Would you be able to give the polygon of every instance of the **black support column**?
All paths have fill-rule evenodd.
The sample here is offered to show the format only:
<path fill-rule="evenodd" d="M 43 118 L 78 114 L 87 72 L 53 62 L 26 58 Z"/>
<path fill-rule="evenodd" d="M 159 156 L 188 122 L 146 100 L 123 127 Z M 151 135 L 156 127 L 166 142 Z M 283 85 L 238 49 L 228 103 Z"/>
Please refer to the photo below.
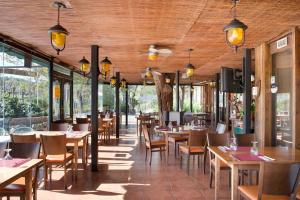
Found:
<path fill-rule="evenodd" d="M 180 107 L 179 104 L 179 85 L 180 73 L 178 69 L 176 72 L 176 78 L 175 76 L 176 82 L 176 110 L 178 113 L 180 109 L 178 108 Z"/>
<path fill-rule="evenodd" d="M 126 103 L 125 108 L 125 115 L 126 113 L 125 118 L 125 124 L 127 129 L 128 127 L 128 85 L 126 86 L 125 101 L 125 105 Z"/>
<path fill-rule="evenodd" d="M 48 71 L 49 79 L 49 101 L 48 114 L 49 112 L 48 119 L 48 129 L 51 130 L 51 124 L 53 120 L 53 59 L 51 59 L 49 67 L 49 73 Z"/>
<path fill-rule="evenodd" d="M 91 48 L 91 100 L 91 126 L 92 130 L 91 139 L 91 170 L 94 171 L 98 171 L 98 78 L 99 72 L 98 68 L 99 62 L 99 46 L 97 45 L 92 45 Z"/>
<path fill-rule="evenodd" d="M 220 73 L 217 73 L 216 76 L 216 91 L 215 95 L 217 96 L 215 96 L 216 102 L 216 109 L 215 113 L 216 111 L 215 120 L 215 125 L 217 125 L 219 121 L 219 117 L 220 109 L 219 104 L 220 98 L 219 100 L 220 84 Z"/>
<path fill-rule="evenodd" d="M 193 86 L 191 83 L 190 88 L 190 112 L 193 112 Z"/>
<path fill-rule="evenodd" d="M 244 133 L 251 133 L 251 105 L 252 95 L 251 76 L 251 49 L 246 49 L 244 50 L 243 67 L 243 78 L 244 90 L 243 101 L 244 119 Z"/>
<path fill-rule="evenodd" d="M 119 98 L 120 92 L 120 72 L 116 72 L 116 77 L 117 81 L 115 89 L 115 104 L 116 120 L 116 138 L 119 138 L 120 121 L 120 102 Z"/>

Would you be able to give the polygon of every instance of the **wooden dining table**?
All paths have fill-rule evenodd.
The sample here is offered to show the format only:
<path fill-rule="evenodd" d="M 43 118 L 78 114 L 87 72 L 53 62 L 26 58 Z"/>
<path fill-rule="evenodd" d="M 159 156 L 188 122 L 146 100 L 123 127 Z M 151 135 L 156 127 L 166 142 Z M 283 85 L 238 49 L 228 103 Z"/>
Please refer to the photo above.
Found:
<path fill-rule="evenodd" d="M 242 151 L 236 150 L 238 151 L 225 150 L 219 147 L 212 146 L 208 148 L 211 153 L 215 155 L 215 175 L 214 173 L 215 181 L 215 200 L 219 199 L 220 189 L 220 165 L 221 161 L 228 165 L 231 169 L 231 199 L 234 200 L 240 199 L 238 197 L 239 172 L 239 170 L 249 170 L 253 169 L 258 170 L 261 163 L 267 160 L 262 159 L 260 160 L 241 160 L 236 158 L 246 154 L 251 155 L 249 150 L 248 152 Z M 280 161 L 289 162 L 293 163 L 296 162 L 300 162 L 300 150 L 294 150 L 290 148 L 284 147 L 264 147 L 259 149 L 259 155 L 270 159 L 269 161 L 275 162 Z"/>
<path fill-rule="evenodd" d="M 74 145 L 74 150 L 75 169 L 75 173 L 77 177 L 78 167 L 78 161 L 79 155 L 78 157 L 79 152 L 78 149 L 78 145 L 80 141 L 83 141 L 83 150 L 82 159 L 84 167 L 86 168 L 87 163 L 86 154 L 87 149 L 88 137 L 91 133 L 90 131 L 73 131 L 69 133 L 68 133 L 65 131 L 33 131 L 32 134 L 36 134 L 37 140 L 40 140 L 40 136 L 41 134 L 46 135 L 57 135 L 66 134 L 67 143 L 73 143 Z"/>
<path fill-rule="evenodd" d="M 42 164 L 43 160 L 41 159 L 31 159 L 26 162 L 16 167 L 6 167 L 1 166 L 0 169 L 0 189 L 1 189 L 17 180 L 18 179 L 22 177 L 25 177 L 25 199 L 27 200 L 31 200 L 32 198 L 32 169 L 36 167 L 41 164 Z M 3 160 L 0 162 L 11 162 L 11 160 Z"/>

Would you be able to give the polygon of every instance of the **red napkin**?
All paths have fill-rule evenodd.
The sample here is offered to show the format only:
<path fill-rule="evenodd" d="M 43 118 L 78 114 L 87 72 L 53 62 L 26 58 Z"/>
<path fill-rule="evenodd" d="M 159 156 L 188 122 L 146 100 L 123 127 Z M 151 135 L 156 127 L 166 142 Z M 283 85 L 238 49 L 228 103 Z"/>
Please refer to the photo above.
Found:
<path fill-rule="evenodd" d="M 254 155 L 250 153 L 246 153 L 244 154 L 233 154 L 232 156 L 237 159 L 241 161 L 262 161 L 264 160 L 258 157 L 262 155 Z"/>

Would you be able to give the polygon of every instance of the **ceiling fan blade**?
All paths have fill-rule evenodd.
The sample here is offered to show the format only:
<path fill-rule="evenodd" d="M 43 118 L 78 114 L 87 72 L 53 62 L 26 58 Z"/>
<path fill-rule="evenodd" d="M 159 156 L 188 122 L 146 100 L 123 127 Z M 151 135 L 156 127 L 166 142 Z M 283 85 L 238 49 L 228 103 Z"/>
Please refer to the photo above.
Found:
<path fill-rule="evenodd" d="M 162 73 L 158 71 L 153 70 L 152 73 L 159 74 L 157 75 L 162 75 Z"/>

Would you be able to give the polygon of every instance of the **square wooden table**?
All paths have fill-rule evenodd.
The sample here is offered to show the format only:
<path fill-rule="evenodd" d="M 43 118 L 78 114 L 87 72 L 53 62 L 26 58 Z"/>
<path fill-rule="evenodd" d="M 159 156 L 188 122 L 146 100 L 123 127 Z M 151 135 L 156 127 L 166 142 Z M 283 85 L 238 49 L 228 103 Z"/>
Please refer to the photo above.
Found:
<path fill-rule="evenodd" d="M 208 147 L 209 151 L 215 155 L 215 199 L 219 199 L 220 181 L 220 162 L 222 161 L 228 165 L 231 169 L 231 200 L 238 200 L 238 190 L 239 174 L 239 170 L 252 169 L 259 169 L 260 163 L 265 161 L 241 161 L 235 158 L 232 154 L 241 154 L 246 152 L 244 151 L 226 151 L 222 150 L 218 147 Z M 275 159 L 273 162 L 280 161 L 284 161 L 293 163 L 294 162 L 300 162 L 300 150 L 294 150 L 284 147 L 264 147 L 259 149 L 259 154 L 270 157 L 270 158 Z"/>
<path fill-rule="evenodd" d="M 82 160 L 85 168 L 87 164 L 86 159 L 87 161 L 86 155 L 88 138 L 91 132 L 89 131 L 73 131 L 69 133 L 68 133 L 65 131 L 33 131 L 32 134 L 36 134 L 37 140 L 40 140 L 40 136 L 41 134 L 46 135 L 57 135 L 66 134 L 67 143 L 73 143 L 74 145 L 74 151 L 75 169 L 75 173 L 77 177 L 78 167 L 78 145 L 80 141 L 83 141 L 83 156 Z"/>
<path fill-rule="evenodd" d="M 25 190 L 25 194 L 26 200 L 31 200 L 32 198 L 32 169 L 36 167 L 42 163 L 44 161 L 41 159 L 32 159 L 28 161 L 17 167 L 0 167 L 0 189 L 12 183 L 18 179 L 22 177 L 25 177 L 25 186 L 26 186 Z"/>

